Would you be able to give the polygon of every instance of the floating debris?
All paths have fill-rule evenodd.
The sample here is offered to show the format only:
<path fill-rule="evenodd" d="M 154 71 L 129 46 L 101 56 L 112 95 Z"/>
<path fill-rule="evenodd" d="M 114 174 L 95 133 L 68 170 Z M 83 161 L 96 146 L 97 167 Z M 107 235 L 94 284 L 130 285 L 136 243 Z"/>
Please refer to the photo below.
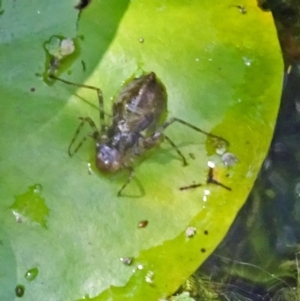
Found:
<path fill-rule="evenodd" d="M 142 220 L 144 221 L 140 221 L 138 225 L 139 228 L 144 228 L 148 225 L 148 221 L 146 220 Z"/>
<path fill-rule="evenodd" d="M 186 237 L 193 237 L 196 233 L 196 228 L 194 227 L 188 227 L 185 232 Z"/>
<path fill-rule="evenodd" d="M 126 258 L 121 257 L 120 260 L 122 263 L 128 266 L 130 266 L 132 264 L 133 260 L 133 258 L 129 257 L 124 257 Z"/>
<path fill-rule="evenodd" d="M 137 267 L 140 271 L 141 270 L 145 267 L 141 264 L 138 264 Z"/>
<path fill-rule="evenodd" d="M 222 155 L 222 160 L 224 164 L 228 167 L 231 167 L 238 163 L 238 159 L 234 154 L 227 152 Z"/>
<path fill-rule="evenodd" d="M 145 277 L 145 281 L 150 284 L 153 284 L 154 280 L 153 282 L 154 274 L 154 272 L 153 271 L 149 271 L 146 275 Z"/>
<path fill-rule="evenodd" d="M 90 175 L 94 174 L 93 173 L 91 166 L 91 163 L 87 163 L 88 169 L 88 174 Z"/>

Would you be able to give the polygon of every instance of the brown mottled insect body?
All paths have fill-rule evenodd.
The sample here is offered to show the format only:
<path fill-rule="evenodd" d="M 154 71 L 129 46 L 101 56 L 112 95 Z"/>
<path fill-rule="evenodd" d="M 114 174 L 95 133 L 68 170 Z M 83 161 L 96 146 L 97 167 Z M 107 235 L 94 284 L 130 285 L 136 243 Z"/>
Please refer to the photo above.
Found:
<path fill-rule="evenodd" d="M 164 139 L 173 147 L 181 158 L 185 166 L 187 163 L 186 159 L 170 138 L 164 134 L 164 130 L 174 122 L 178 122 L 206 135 L 219 140 L 227 144 L 227 141 L 222 138 L 206 132 L 178 118 L 172 118 L 166 122 L 167 102 L 167 95 L 165 87 L 156 76 L 154 72 L 151 72 L 128 82 L 121 91 L 113 105 L 113 113 L 111 126 L 107 127 L 105 123 L 105 118 L 103 108 L 103 99 L 101 89 L 91 86 L 76 84 L 56 77 L 52 75 L 49 76 L 64 82 L 64 83 L 96 90 L 98 95 L 100 111 L 100 130 L 98 130 L 93 120 L 88 117 L 80 117 L 81 122 L 69 146 L 68 152 L 70 156 L 76 153 L 88 136 L 92 137 L 95 141 L 96 151 L 96 166 L 100 171 L 112 173 L 122 169 L 126 169 L 130 171 L 130 175 L 127 181 L 121 188 L 118 193 L 119 196 L 134 176 L 134 171 L 132 165 L 137 156 L 158 144 Z M 93 131 L 91 134 L 87 135 L 73 148 L 81 129 L 85 123 L 89 124 Z"/>
<path fill-rule="evenodd" d="M 116 101 L 113 106 L 113 116 L 112 125 L 108 128 L 106 133 L 96 142 L 96 164 L 99 169 L 103 171 L 114 172 L 129 165 L 136 155 L 140 154 L 151 145 L 158 141 L 158 136 L 155 140 L 152 135 L 157 127 L 163 122 L 162 115 L 166 111 L 167 97 L 165 87 L 157 79 L 154 73 L 149 74 L 133 80 L 126 85 L 120 93 Z M 146 137 L 152 137 L 150 142 Z"/>
<path fill-rule="evenodd" d="M 112 127 L 118 126 L 120 128 L 126 123 L 124 130 L 131 132 L 142 132 L 145 130 L 147 134 L 153 132 L 162 121 L 163 112 L 165 114 L 167 107 L 167 94 L 164 86 L 157 78 L 153 72 L 139 78 L 133 80 L 126 85 L 120 93 L 113 107 L 113 123 Z"/>

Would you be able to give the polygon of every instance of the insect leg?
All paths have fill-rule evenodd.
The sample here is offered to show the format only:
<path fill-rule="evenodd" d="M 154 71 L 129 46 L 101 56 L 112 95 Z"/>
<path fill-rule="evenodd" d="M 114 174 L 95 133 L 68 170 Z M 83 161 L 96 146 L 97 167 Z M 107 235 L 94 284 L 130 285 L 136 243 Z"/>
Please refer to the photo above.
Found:
<path fill-rule="evenodd" d="M 203 185 L 201 184 L 192 184 L 192 185 L 180 187 L 179 190 L 186 190 L 199 187 Z"/>
<path fill-rule="evenodd" d="M 168 136 L 164 135 L 165 138 L 169 143 L 176 151 L 180 157 L 181 157 L 183 161 L 183 165 L 186 166 L 187 164 L 187 162 L 184 156 L 175 144 Z"/>
<path fill-rule="evenodd" d="M 178 122 L 184 125 L 189 127 L 194 130 L 202 133 L 209 137 L 217 139 L 222 141 L 228 145 L 229 145 L 229 142 L 225 139 L 219 136 L 217 136 L 213 134 L 207 132 L 185 121 L 174 117 L 164 123 L 164 125 L 163 123 L 158 131 L 158 132 L 162 132 L 169 126 L 173 123 L 176 122 Z"/>
<path fill-rule="evenodd" d="M 68 148 L 68 152 L 69 156 L 73 156 L 79 149 L 83 144 L 87 138 L 88 136 L 89 135 L 85 135 L 75 148 L 74 151 L 71 151 L 71 149 L 77 138 L 82 128 L 86 122 L 89 123 L 89 124 L 93 130 L 92 138 L 96 139 L 99 137 L 99 133 L 97 129 L 95 124 L 91 118 L 87 117 L 83 118 L 83 117 L 78 118 L 81 120 L 82 120 L 77 129 L 72 139 Z"/>
<path fill-rule="evenodd" d="M 124 190 L 131 181 L 134 176 L 134 169 L 132 167 L 128 166 L 127 169 L 129 170 L 130 174 L 127 180 L 123 185 L 120 190 L 119 190 L 117 195 L 120 196 L 121 196 L 122 191 Z"/>
<path fill-rule="evenodd" d="M 230 191 L 232 190 L 231 188 L 214 179 L 213 171 L 214 171 L 212 167 L 209 167 L 209 169 L 207 179 L 207 184 L 211 184 L 210 183 L 218 185 Z"/>
<path fill-rule="evenodd" d="M 214 184 L 222 187 L 229 191 L 233 190 L 229 187 L 223 184 L 215 179 L 214 178 L 214 173 L 213 175 L 214 169 L 211 167 L 209 167 L 208 173 L 206 181 L 207 184 Z M 196 188 L 202 186 L 202 184 L 191 184 L 193 185 L 184 186 L 179 188 L 179 190 L 187 190 L 192 188 Z"/>
<path fill-rule="evenodd" d="M 105 130 L 105 121 L 104 108 L 103 95 L 101 89 L 93 86 L 81 84 L 74 83 L 63 79 L 59 78 L 52 74 L 49 75 L 50 78 L 58 80 L 66 84 L 89 89 L 94 90 L 97 92 L 99 103 L 100 118 L 101 132 L 102 134 Z"/>

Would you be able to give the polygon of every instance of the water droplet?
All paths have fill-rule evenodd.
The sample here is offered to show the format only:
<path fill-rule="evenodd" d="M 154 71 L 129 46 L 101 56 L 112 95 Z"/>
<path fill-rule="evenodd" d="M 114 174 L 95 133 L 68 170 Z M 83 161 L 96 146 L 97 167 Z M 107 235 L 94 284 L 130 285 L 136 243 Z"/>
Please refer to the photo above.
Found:
<path fill-rule="evenodd" d="M 135 72 L 134 71 L 133 77 L 137 79 L 138 78 L 139 78 L 144 75 L 144 71 L 141 66 L 138 66 L 138 67 Z M 127 82 L 126 80 L 125 83 Z"/>
<path fill-rule="evenodd" d="M 39 194 L 40 194 L 42 190 L 42 186 L 40 184 L 36 184 L 32 186 L 33 190 L 34 193 Z"/>
<path fill-rule="evenodd" d="M 142 264 L 138 264 L 137 267 L 140 271 L 141 270 L 144 268 Z"/>
<path fill-rule="evenodd" d="M 45 69 L 43 73 L 43 79 L 45 83 L 50 85 L 54 83 L 54 81 L 49 79 L 49 74 L 54 74 L 58 72 L 58 68 L 60 72 L 62 72 L 69 69 L 74 60 L 80 55 L 80 46 L 78 42 L 79 37 L 75 39 L 67 38 L 59 36 L 52 36 L 51 38 L 43 43 L 43 47 L 45 51 L 46 55 Z"/>
<path fill-rule="evenodd" d="M 75 45 L 73 40 L 69 38 L 65 39 L 64 38 L 61 42 L 60 48 L 60 52 L 63 57 L 72 54 L 75 50 Z"/>
<path fill-rule="evenodd" d="M 196 228 L 194 227 L 188 227 L 185 232 L 186 237 L 193 237 L 196 233 Z"/>
<path fill-rule="evenodd" d="M 251 178 L 255 175 L 253 175 L 253 171 L 250 169 L 249 169 L 246 174 L 246 178 Z"/>
<path fill-rule="evenodd" d="M 221 155 L 222 155 L 226 152 L 227 148 L 227 145 L 223 144 L 219 144 L 218 146 L 217 144 L 216 153 L 216 154 Z"/>
<path fill-rule="evenodd" d="M 126 257 L 124 258 L 122 257 L 121 256 L 120 261 L 126 265 L 129 265 L 127 266 L 131 265 L 131 264 L 133 260 L 134 259 L 130 257 Z"/>
<path fill-rule="evenodd" d="M 25 291 L 25 287 L 22 285 L 17 285 L 15 289 L 15 293 L 17 297 L 21 297 L 23 296 Z"/>
<path fill-rule="evenodd" d="M 38 222 L 41 226 L 46 227 L 46 220 L 49 214 L 49 209 L 45 203 L 45 199 L 40 196 L 40 194 L 42 191 L 42 187 L 39 183 L 29 187 L 29 190 L 23 194 L 15 196 L 15 201 L 11 207 L 13 213 L 15 217 L 17 222 Z"/>
<path fill-rule="evenodd" d="M 208 161 L 207 163 L 208 167 L 213 168 L 215 167 L 215 163 L 211 161 Z"/>
<path fill-rule="evenodd" d="M 34 280 L 37 276 L 39 271 L 38 270 L 37 268 L 31 268 L 33 269 L 28 270 L 25 274 L 24 276 L 26 280 L 30 281 Z"/>
<path fill-rule="evenodd" d="M 45 48 L 51 56 L 55 57 L 59 60 L 63 59 L 66 56 L 72 54 L 75 50 L 75 45 L 73 40 L 69 38 L 66 38 L 62 39 L 56 36 L 52 36 L 54 37 L 51 37 L 48 43 L 46 43 Z"/>
<path fill-rule="evenodd" d="M 243 60 L 246 66 L 251 66 L 251 64 L 253 60 L 249 58 L 245 57 L 243 57 Z"/>
<path fill-rule="evenodd" d="M 90 175 L 94 174 L 93 173 L 91 166 L 91 163 L 88 162 L 87 164 L 88 168 L 88 174 Z"/>
<path fill-rule="evenodd" d="M 198 62 L 199 62 L 199 58 L 196 58 L 195 61 Z"/>
<path fill-rule="evenodd" d="M 154 280 L 153 282 L 154 275 L 154 272 L 152 271 L 148 271 L 145 277 L 145 281 L 149 284 L 153 284 Z"/>
<path fill-rule="evenodd" d="M 139 40 L 140 43 L 144 43 L 144 38 L 141 37 Z"/>
<path fill-rule="evenodd" d="M 225 165 L 229 167 L 234 166 L 236 163 L 237 165 L 238 159 L 234 154 L 227 152 L 222 155 L 222 160 Z"/>
<path fill-rule="evenodd" d="M 203 201 L 206 202 L 208 199 L 209 194 L 210 196 L 210 191 L 206 189 L 204 191 Z"/>

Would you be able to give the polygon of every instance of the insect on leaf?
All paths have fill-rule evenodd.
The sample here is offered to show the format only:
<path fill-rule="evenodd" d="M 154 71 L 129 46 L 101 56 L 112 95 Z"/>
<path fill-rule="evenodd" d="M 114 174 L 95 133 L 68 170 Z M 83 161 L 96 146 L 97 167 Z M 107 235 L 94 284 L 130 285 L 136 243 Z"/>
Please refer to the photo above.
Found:
<path fill-rule="evenodd" d="M 13 300 L 17 284 L 24 287 L 23 301 L 36 300 L 79 300 L 85 297 L 94 300 L 146 300 L 156 300 L 166 298 L 207 258 L 223 238 L 245 200 L 255 180 L 270 143 L 279 104 L 282 75 L 282 64 L 276 34 L 270 14 L 259 10 L 254 0 L 242 1 L 247 13 L 242 13 L 234 1 L 123 0 L 93 1 L 80 12 L 67 2 L 55 0 L 42 3 L 37 0 L 26 2 L 2 0 L 1 4 L 0 29 L 0 63 L 1 67 L 0 80 L 0 146 L 0 300 Z M 177 117 L 208 132 L 226 139 L 230 144 L 223 154 L 206 136 L 176 122 L 164 132 L 176 145 L 188 161 L 188 165 L 184 167 L 178 154 L 166 141 L 146 152 L 134 166 L 135 176 L 120 198 L 116 193 L 128 178 L 128 170 L 110 174 L 101 174 L 95 166 L 95 141 L 89 137 L 76 154 L 71 159 L 66 152 L 79 121 L 77 117 L 90 117 L 100 128 L 97 92 L 45 79 L 50 61 L 44 45 L 54 37 L 74 40 L 75 53 L 51 65 L 57 76 L 73 82 L 99 87 L 103 91 L 106 125 L 111 124 L 112 106 L 124 83 L 145 73 L 154 72 L 167 89 L 167 119 Z M 208 162 L 214 165 L 213 178 L 232 190 L 213 184 L 207 184 Z M 23 276 L 31 269 L 39 270 L 36 278 L 30 282 Z M 12 212 L 22 203 L 22 219 Z M 91 134 L 89 126 L 83 128 L 81 135 Z M 202 184 L 196 188 L 180 190 L 180 187 Z M 39 187 L 38 196 L 32 192 L 32 187 Z M 140 221 L 147 221 L 147 226 L 139 227 Z"/>

